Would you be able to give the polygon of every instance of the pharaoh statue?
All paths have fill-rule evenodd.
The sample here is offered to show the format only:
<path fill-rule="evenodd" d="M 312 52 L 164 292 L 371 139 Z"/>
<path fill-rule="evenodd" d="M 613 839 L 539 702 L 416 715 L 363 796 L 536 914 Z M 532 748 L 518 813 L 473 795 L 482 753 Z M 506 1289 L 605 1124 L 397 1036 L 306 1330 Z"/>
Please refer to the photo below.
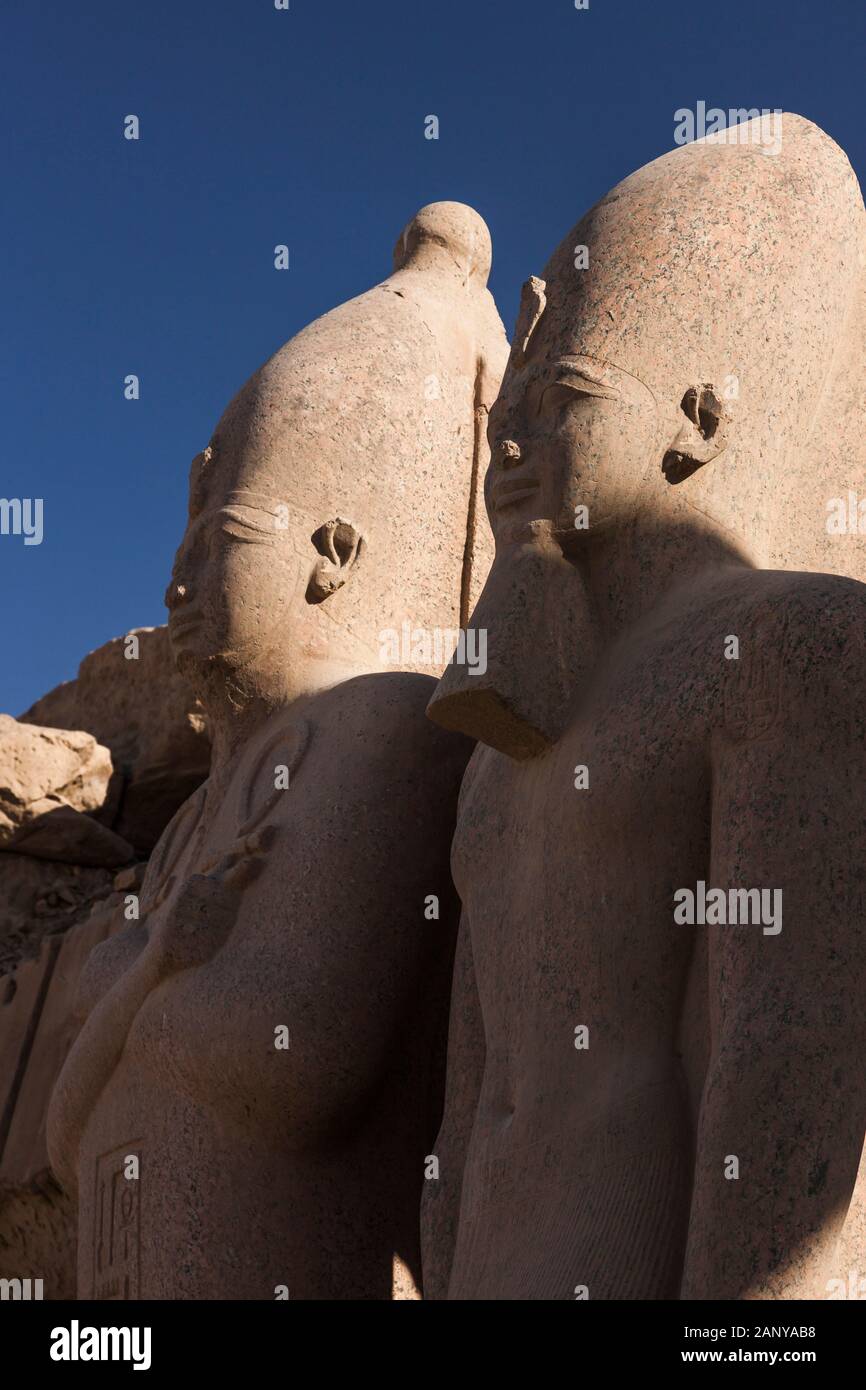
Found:
<path fill-rule="evenodd" d="M 392 277 L 305 328 L 263 366 L 231 402 L 190 474 L 189 518 L 168 589 L 169 632 L 176 661 L 206 709 L 213 740 L 212 774 L 163 832 L 141 888 L 139 915 L 91 953 L 79 988 L 82 1027 L 52 1096 L 48 1126 L 52 1166 L 79 1201 L 79 1298 L 407 1299 L 420 1296 L 417 1203 L 441 1112 L 448 997 L 457 920 L 448 862 L 459 784 L 471 747 L 464 737 L 435 729 L 423 716 L 435 682 L 429 644 L 413 642 L 396 668 L 388 634 L 458 629 L 484 576 L 484 538 L 476 526 L 475 493 L 484 469 L 486 411 L 496 394 L 509 349 L 487 283 L 491 251 L 485 223 L 463 204 L 438 203 L 421 210 L 398 240 Z"/>
<path fill-rule="evenodd" d="M 496 556 L 471 624 L 487 632 L 487 673 L 473 681 L 455 665 L 445 672 L 429 710 L 438 725 L 479 739 L 462 785 L 451 864 L 463 908 L 451 1010 L 445 1115 L 436 1148 L 441 1178 L 424 1186 L 422 1240 L 427 1296 L 457 1299 L 824 1299 L 850 1263 L 864 1269 L 864 1063 L 866 780 L 864 536 L 838 525 L 837 502 L 864 485 L 864 208 L 854 174 L 840 149 L 810 122 L 786 114 L 771 149 L 756 122 L 670 152 L 624 180 L 579 222 L 525 291 L 509 364 L 490 421 L 491 460 L 484 485 Z"/>

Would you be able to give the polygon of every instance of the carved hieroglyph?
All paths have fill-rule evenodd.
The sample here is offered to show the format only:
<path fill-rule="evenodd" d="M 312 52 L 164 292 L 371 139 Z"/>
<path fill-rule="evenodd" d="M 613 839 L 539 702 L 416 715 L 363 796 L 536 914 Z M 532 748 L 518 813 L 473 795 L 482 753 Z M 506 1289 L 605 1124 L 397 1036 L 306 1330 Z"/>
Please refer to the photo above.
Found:
<path fill-rule="evenodd" d="M 846 156 L 812 123 L 785 114 L 778 151 L 768 152 L 754 126 L 678 149 L 628 177 L 582 219 L 525 291 L 511 360 L 489 425 L 492 455 L 485 488 L 497 555 L 471 624 L 487 630 L 487 674 L 448 669 L 429 710 L 439 724 L 480 738 L 463 785 L 452 863 L 464 911 L 453 998 L 445 1121 L 436 1146 L 443 1180 L 424 1189 L 425 1284 L 432 1296 L 459 1298 L 824 1298 L 863 1256 L 863 1191 L 856 1186 L 866 1095 L 863 1061 L 866 839 L 866 726 L 861 713 L 866 627 L 864 536 L 827 529 L 832 500 L 864 486 L 864 207 Z M 703 922 L 673 912 L 708 889 L 719 896 Z M 743 915 L 720 917 L 719 899 Z"/>
<path fill-rule="evenodd" d="M 437 1127 L 454 928 L 448 857 L 458 787 L 470 746 L 423 718 L 434 685 L 424 655 L 388 669 L 393 633 L 454 629 L 473 600 L 487 563 L 477 531 L 476 489 L 486 461 L 484 427 L 508 351 L 489 291 L 490 239 L 481 218 L 464 206 L 447 203 L 423 208 L 399 239 L 391 278 L 303 330 L 256 373 L 230 405 L 191 471 L 189 520 L 167 595 L 171 639 L 179 667 L 203 702 L 213 743 L 212 777 L 180 810 L 155 849 L 141 893 L 141 918 L 93 952 L 82 977 L 79 1000 L 87 1019 L 52 1098 L 48 1138 L 55 1169 L 80 1202 L 79 1295 L 83 1297 L 289 1298 L 415 1297 L 419 1282 L 417 1213 L 425 1162 Z"/>

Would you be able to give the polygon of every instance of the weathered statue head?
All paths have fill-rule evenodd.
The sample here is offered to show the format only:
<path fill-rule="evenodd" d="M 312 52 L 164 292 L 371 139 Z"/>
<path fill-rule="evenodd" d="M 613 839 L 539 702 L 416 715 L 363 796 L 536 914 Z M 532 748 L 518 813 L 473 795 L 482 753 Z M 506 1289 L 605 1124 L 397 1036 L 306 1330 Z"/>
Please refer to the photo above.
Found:
<path fill-rule="evenodd" d="M 441 203 L 420 210 L 398 241 L 392 278 L 322 317 L 292 339 L 252 377 L 227 408 L 207 448 L 191 464 L 189 522 L 167 592 L 171 640 L 179 666 L 210 708 L 270 706 L 357 672 L 380 668 L 383 630 L 457 628 L 469 568 L 486 568 L 476 546 L 474 494 L 479 463 L 475 414 L 494 399 L 507 353 L 505 334 L 486 284 L 491 255 L 489 234 L 480 216 L 461 204 Z"/>
<path fill-rule="evenodd" d="M 574 683 L 587 659 L 587 616 L 580 575 L 587 562 L 604 566 L 611 585 L 640 582 L 640 559 L 677 536 L 712 537 L 733 562 L 771 568 L 814 568 L 856 574 L 865 569 L 861 541 L 835 550 L 825 527 L 827 499 L 863 480 L 864 209 L 857 182 L 843 152 L 813 124 L 785 114 L 777 154 L 748 137 L 748 127 L 677 149 L 628 177 L 583 218 L 555 252 L 541 278 L 526 283 L 508 368 L 490 422 L 491 460 L 484 488 L 497 556 L 471 625 L 488 628 L 488 671 L 484 680 L 450 667 L 429 710 L 436 721 L 470 733 L 517 757 L 532 756 L 556 739 Z"/>

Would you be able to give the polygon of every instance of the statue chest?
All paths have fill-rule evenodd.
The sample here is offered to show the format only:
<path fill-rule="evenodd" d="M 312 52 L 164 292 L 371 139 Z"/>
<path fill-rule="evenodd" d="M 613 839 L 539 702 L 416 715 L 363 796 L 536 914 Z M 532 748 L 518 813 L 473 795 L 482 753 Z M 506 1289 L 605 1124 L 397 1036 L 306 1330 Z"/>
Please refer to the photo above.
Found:
<path fill-rule="evenodd" d="M 486 748 L 476 750 L 464 784 L 452 856 L 454 877 L 470 922 L 474 962 L 490 1049 L 501 1050 L 504 1069 L 528 1075 L 534 1062 L 543 1072 L 552 1050 L 574 1048 L 581 1027 L 595 1040 L 599 1062 L 627 1050 L 647 1050 L 672 1036 L 695 936 L 674 922 L 674 891 L 705 875 L 710 849 L 710 780 L 706 750 L 715 699 L 706 682 L 672 688 L 636 666 L 612 679 L 545 756 L 519 763 Z"/>
<path fill-rule="evenodd" d="M 296 769 L 289 749 L 278 741 L 252 752 L 214 805 L 193 799 L 157 851 L 142 892 L 141 922 L 112 940 L 94 966 L 94 996 L 112 994 L 111 1027 L 123 1011 L 130 1021 L 116 1079 L 121 1090 L 139 1081 L 205 1102 L 227 1122 L 247 1123 L 252 1109 L 260 1127 L 302 1144 L 364 1094 L 388 1050 L 417 982 L 443 954 L 449 926 L 425 919 L 425 902 L 432 893 L 450 910 L 447 857 L 450 823 L 434 803 L 419 813 L 416 781 L 408 774 L 397 778 L 387 760 L 378 777 L 347 778 L 339 757 L 321 759 L 315 742 Z M 107 1027 L 94 1015 L 91 1028 Z"/>

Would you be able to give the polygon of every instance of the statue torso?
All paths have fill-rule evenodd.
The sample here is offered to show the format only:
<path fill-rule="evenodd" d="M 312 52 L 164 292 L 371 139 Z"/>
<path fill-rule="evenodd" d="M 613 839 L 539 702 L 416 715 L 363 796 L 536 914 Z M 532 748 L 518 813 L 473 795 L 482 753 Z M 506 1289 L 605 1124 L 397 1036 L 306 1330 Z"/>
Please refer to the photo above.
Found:
<path fill-rule="evenodd" d="M 120 1056 L 84 1123 L 78 1159 L 81 1212 L 80 1296 L 175 1297 L 272 1297 L 280 1284 L 294 1297 L 390 1297 L 393 1255 L 414 1264 L 414 1229 L 425 1151 L 436 1128 L 429 1101 L 436 1028 L 443 1023 L 453 926 L 447 877 L 447 850 L 462 759 L 441 742 L 435 774 L 424 767 L 438 734 L 421 717 L 429 682 L 412 677 L 411 714 L 421 731 L 406 734 L 407 720 L 336 720 L 322 725 L 273 720 L 246 746 L 219 785 L 207 784 L 181 811 L 159 844 L 142 890 L 142 917 L 91 957 L 82 986 L 86 1005 L 116 999 L 148 956 L 173 952 L 186 966 L 153 978 L 131 1021 Z M 218 888 L 196 927 L 184 896 L 195 876 L 262 829 L 272 838 L 240 894 Z M 88 1032 L 115 1026 L 95 1009 L 60 1083 L 75 1100 L 76 1054 L 85 1055 Z M 126 1154 L 139 1154 L 142 1180 L 133 1186 L 119 1175 Z M 426 894 L 441 894 L 442 921 L 424 919 Z"/>
<path fill-rule="evenodd" d="M 711 845 L 724 767 L 735 761 L 748 787 L 751 764 L 756 785 L 791 733 L 782 677 L 787 645 L 783 579 L 752 576 L 707 603 L 694 602 L 673 615 L 659 614 L 601 670 L 557 745 L 545 756 L 521 764 L 484 747 L 476 750 L 464 781 L 452 858 L 454 877 L 470 923 L 473 959 L 486 1039 L 484 1079 L 463 1180 L 461 1215 L 449 1297 L 572 1298 L 583 1285 L 591 1298 L 677 1298 L 689 1212 L 697 1115 L 712 1038 L 707 983 L 708 926 L 676 924 L 673 893 L 712 880 Z M 740 634 L 740 660 L 724 659 L 726 635 Z M 757 811 L 738 828 L 745 838 L 763 834 Z M 588 769 L 589 787 L 574 786 L 578 768 Z M 760 924 L 724 929 L 759 934 Z M 514 1221 L 515 1210 L 529 1214 L 529 1222 Z"/>

